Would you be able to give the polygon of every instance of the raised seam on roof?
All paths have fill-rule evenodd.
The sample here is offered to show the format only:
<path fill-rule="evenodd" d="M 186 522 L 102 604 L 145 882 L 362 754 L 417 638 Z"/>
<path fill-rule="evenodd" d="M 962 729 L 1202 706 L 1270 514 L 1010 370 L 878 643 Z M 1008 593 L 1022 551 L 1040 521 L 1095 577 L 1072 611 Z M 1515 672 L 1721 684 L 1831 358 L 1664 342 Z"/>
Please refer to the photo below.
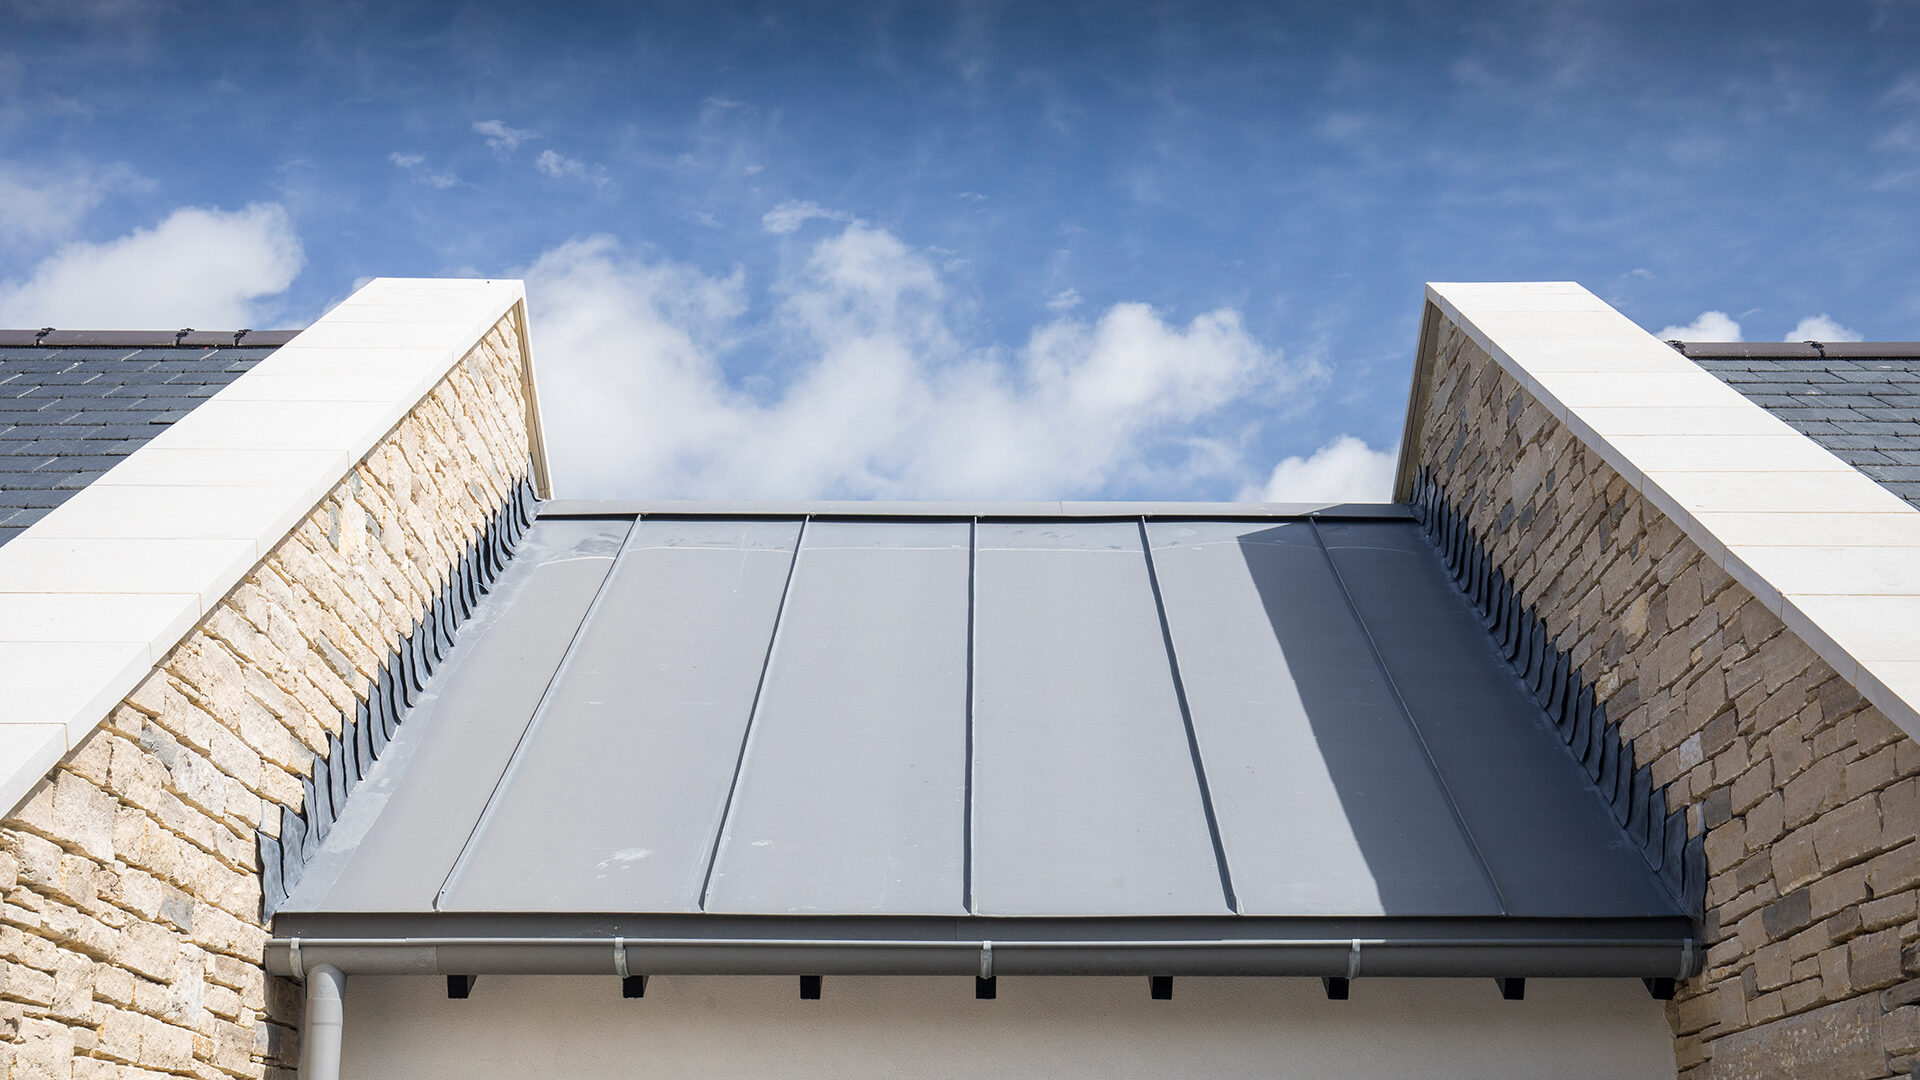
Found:
<path fill-rule="evenodd" d="M 1393 677 L 1373 635 L 1326 544 L 1315 519 L 1308 517 L 1311 532 L 1353 621 L 1365 640 L 1373 663 L 1413 736 L 1429 772 L 1497 905 L 1504 916 L 1509 910 L 1507 900 L 1477 839 L 1467 825 L 1465 818 L 1435 759 L 1425 734 Z"/>
<path fill-rule="evenodd" d="M 1239 909 L 1228 860 L 1186 691 L 1153 556 L 1153 545 L 1146 526 L 1146 518 L 1137 521 L 1148 580 L 1170 671 L 1174 691 L 1197 784 L 1203 812 L 1218 870 L 1223 896 L 1228 909 L 1237 913 Z"/>
<path fill-rule="evenodd" d="M 720 818 L 709 848 L 698 897 L 700 908 L 706 908 L 710 894 L 714 869 L 732 817 L 736 796 L 748 750 L 762 706 L 768 675 L 784 624 L 787 604 L 805 540 L 807 519 L 802 517 L 794 542 L 780 597 L 777 603 L 767 645 L 761 661 L 758 677 L 739 745 Z"/>

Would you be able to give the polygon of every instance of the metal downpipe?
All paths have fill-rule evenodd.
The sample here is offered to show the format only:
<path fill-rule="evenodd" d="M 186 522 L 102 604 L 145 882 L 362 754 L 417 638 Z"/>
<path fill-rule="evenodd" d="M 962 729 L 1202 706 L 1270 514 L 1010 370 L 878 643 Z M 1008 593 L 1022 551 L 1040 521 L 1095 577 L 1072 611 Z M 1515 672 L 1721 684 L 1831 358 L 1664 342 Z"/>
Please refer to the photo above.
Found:
<path fill-rule="evenodd" d="M 320 964 L 305 972 L 305 1012 L 302 1031 L 302 1046 L 299 1074 L 300 1080 L 336 1080 L 340 1077 L 344 1012 L 344 973 L 330 964 Z"/>

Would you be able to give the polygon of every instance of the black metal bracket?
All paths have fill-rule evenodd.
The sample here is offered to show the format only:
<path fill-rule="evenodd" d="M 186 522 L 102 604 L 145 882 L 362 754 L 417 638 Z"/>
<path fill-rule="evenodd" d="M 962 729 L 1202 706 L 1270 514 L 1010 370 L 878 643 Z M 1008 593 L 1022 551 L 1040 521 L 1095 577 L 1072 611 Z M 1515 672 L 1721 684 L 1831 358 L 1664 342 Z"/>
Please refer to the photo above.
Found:
<path fill-rule="evenodd" d="M 622 978 L 622 998 L 633 999 L 644 998 L 647 986 L 648 976 L 644 975 L 630 975 Z"/>
<path fill-rule="evenodd" d="M 817 1000 L 821 999 L 823 977 L 818 975 L 801 975 L 800 980 L 800 999 L 805 1000 Z"/>
<path fill-rule="evenodd" d="M 1327 1000 L 1342 1001 L 1349 1000 L 1350 994 L 1350 979 L 1343 977 L 1323 977 L 1322 980 Z"/>
<path fill-rule="evenodd" d="M 448 999 L 461 1000 L 469 998 L 477 977 L 469 975 L 448 975 L 446 979 L 446 991 Z"/>
<path fill-rule="evenodd" d="M 1503 999 L 1511 1001 L 1523 1000 L 1525 995 L 1525 978 L 1511 977 L 1497 979 Z"/>
<path fill-rule="evenodd" d="M 1659 977 L 1642 978 L 1645 985 L 1650 995 L 1654 1000 L 1669 1001 L 1674 999 L 1676 991 L 1676 982 L 1675 978 Z"/>
<path fill-rule="evenodd" d="M 1150 976 L 1150 995 L 1152 1000 L 1171 1000 L 1173 996 L 1173 978 L 1169 976 Z"/>
<path fill-rule="evenodd" d="M 996 977 L 975 977 L 975 999 L 980 1000 L 991 1000 L 997 998 L 997 986 Z"/>

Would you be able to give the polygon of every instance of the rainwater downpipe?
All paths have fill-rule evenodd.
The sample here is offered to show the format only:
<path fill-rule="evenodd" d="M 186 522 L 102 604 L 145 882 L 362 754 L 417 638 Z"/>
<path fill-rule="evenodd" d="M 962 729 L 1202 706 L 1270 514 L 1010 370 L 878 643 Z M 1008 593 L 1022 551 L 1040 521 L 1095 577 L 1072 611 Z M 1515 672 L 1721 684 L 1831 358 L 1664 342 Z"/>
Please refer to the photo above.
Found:
<path fill-rule="evenodd" d="M 299 1080 L 338 1080 L 341 1070 L 345 976 L 339 968 L 323 963 L 305 972 L 305 1014 L 302 1031 L 302 1047 L 299 1071 Z"/>

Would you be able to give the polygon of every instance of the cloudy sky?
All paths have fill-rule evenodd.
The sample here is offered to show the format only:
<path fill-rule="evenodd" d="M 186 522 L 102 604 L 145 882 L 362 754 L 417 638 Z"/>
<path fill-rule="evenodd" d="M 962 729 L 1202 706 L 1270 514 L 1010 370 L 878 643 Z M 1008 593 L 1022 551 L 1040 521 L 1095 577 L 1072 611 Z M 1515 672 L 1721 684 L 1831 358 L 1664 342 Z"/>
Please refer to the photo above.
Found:
<path fill-rule="evenodd" d="M 376 274 L 526 277 L 559 493 L 572 496 L 859 497 L 1381 498 L 1401 421 L 1424 280 L 1574 279 L 1663 337 L 1920 340 L 1920 3 L 1050 4 L 437 4 L 215 5 L 137 0 L 0 0 L 0 324 L 21 327 L 300 327 Z"/>

